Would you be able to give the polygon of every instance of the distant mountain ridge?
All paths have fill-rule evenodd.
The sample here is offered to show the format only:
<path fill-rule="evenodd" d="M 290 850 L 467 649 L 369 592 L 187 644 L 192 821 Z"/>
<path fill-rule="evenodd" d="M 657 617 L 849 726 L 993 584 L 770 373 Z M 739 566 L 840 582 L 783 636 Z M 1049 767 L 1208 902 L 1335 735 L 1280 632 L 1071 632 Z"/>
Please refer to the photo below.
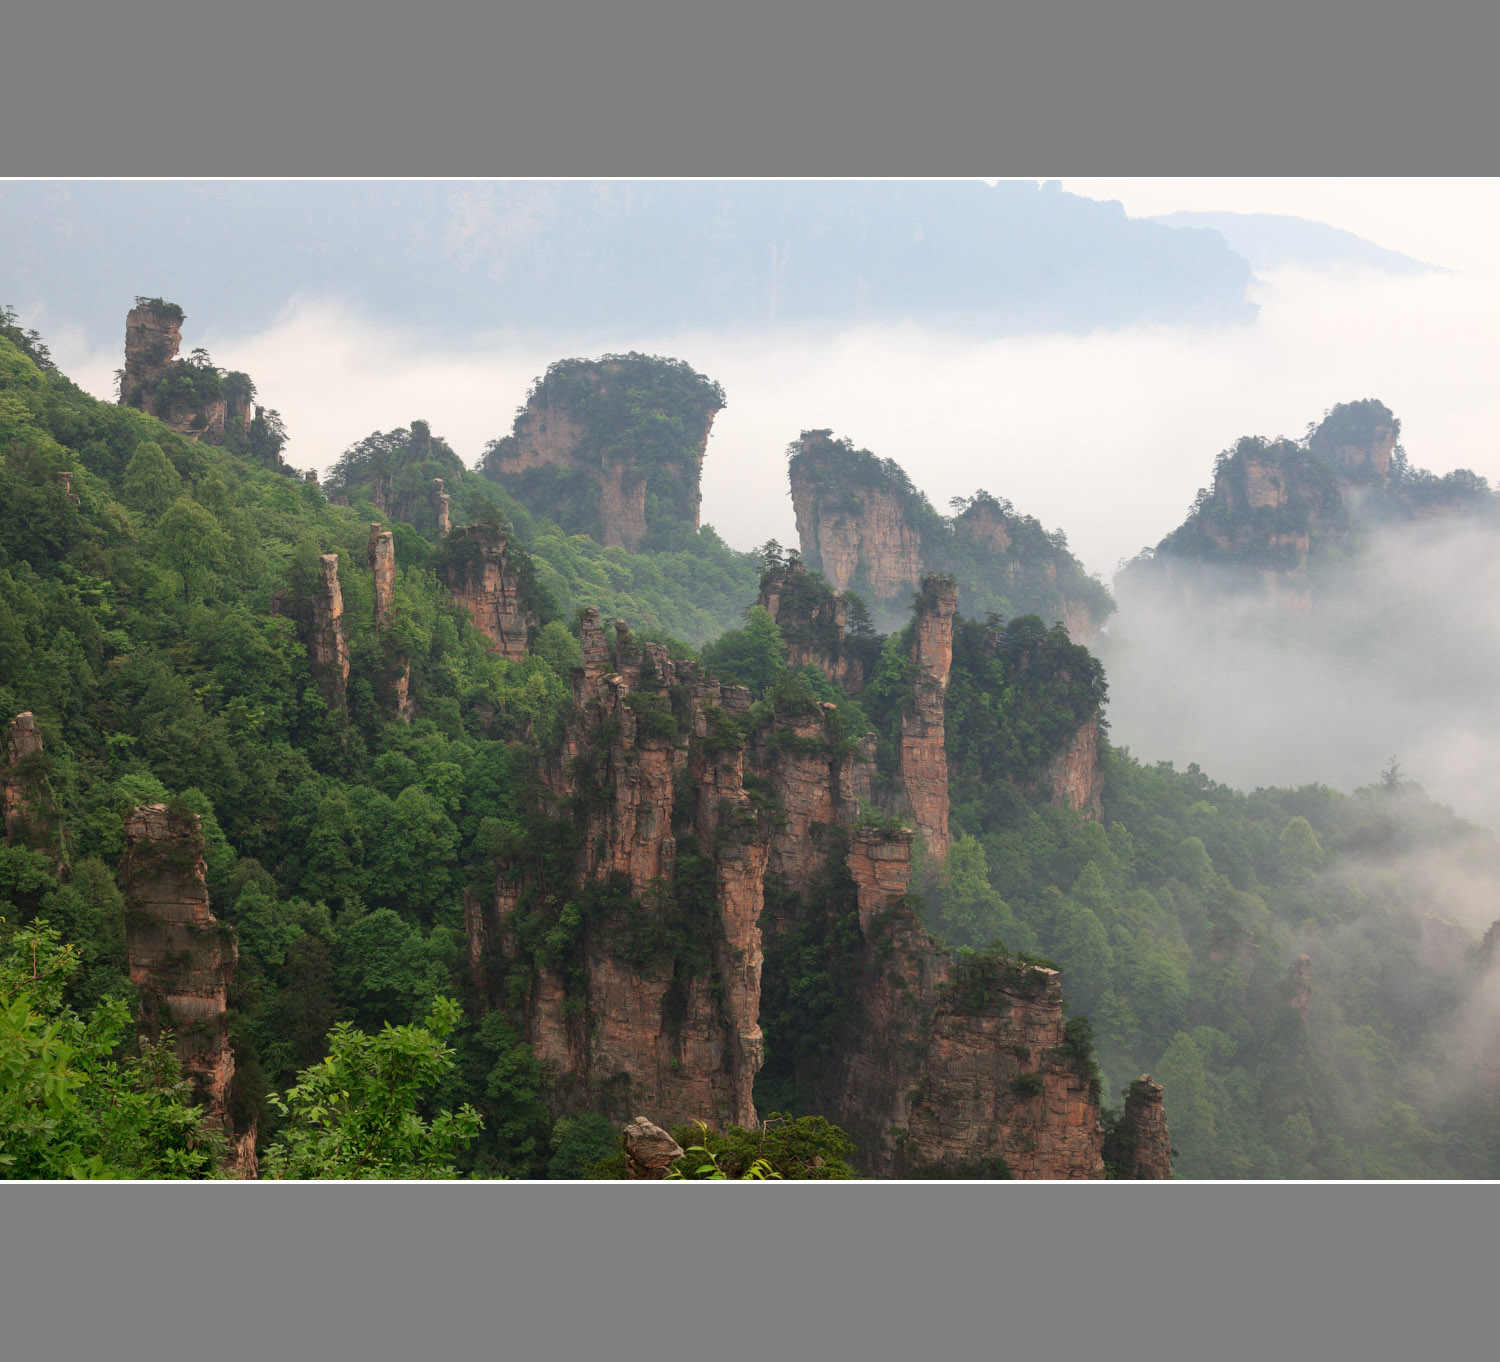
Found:
<path fill-rule="evenodd" d="M 118 320 L 137 288 L 177 299 L 196 316 L 211 297 L 219 333 L 240 334 L 268 327 L 294 298 L 321 298 L 450 341 L 502 329 L 583 333 L 625 327 L 642 337 L 676 329 L 913 322 L 1010 331 L 1081 331 L 1148 322 L 1220 324 L 1253 320 L 1249 266 L 1217 237 L 1127 217 L 1121 205 L 1067 194 L 1055 183 L 963 181 L 27 182 L 0 183 L 0 232 L 6 241 L 0 295 L 43 331 L 80 325 L 94 349 L 117 345 Z"/>
<path fill-rule="evenodd" d="M 1218 232 L 1234 252 L 1243 257 L 1257 270 L 1295 264 L 1319 269 L 1351 264 L 1398 276 L 1449 272 L 1444 268 L 1386 248 L 1350 232 L 1322 223 L 1289 215 L 1180 211 L 1148 219 L 1171 228 L 1205 229 Z"/>

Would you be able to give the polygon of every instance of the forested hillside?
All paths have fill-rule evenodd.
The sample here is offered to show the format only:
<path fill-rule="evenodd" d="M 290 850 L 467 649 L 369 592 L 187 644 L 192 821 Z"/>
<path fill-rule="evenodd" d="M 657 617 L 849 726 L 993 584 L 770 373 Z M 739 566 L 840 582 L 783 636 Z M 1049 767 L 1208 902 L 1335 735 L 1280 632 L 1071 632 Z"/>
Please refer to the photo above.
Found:
<path fill-rule="evenodd" d="M 204 900 L 192 910 L 191 949 L 232 937 L 222 1021 L 233 1056 L 227 1123 L 256 1147 L 262 1176 L 622 1175 L 618 1130 L 646 1092 L 686 1144 L 680 1113 L 719 1114 L 704 1149 L 731 1170 L 837 1177 L 855 1169 L 937 1176 L 1097 1176 L 1129 1167 L 1117 1105 L 1138 1073 L 1161 1081 L 1180 1174 L 1205 1177 L 1496 1176 L 1500 1161 L 1485 952 L 1472 926 L 1500 872 L 1494 839 L 1432 804 L 1393 767 L 1368 790 L 1227 790 L 1198 771 L 1144 766 L 1108 743 L 1104 670 L 1088 650 L 1034 616 L 965 618 L 953 583 L 926 578 L 902 630 L 808 631 L 795 615 L 829 608 L 833 592 L 776 554 L 736 554 L 705 528 L 682 546 L 636 554 L 563 532 L 463 465 L 423 423 L 373 435 L 347 452 L 323 486 L 287 476 L 247 451 L 198 441 L 129 406 L 98 403 L 49 367 L 38 340 L 7 327 L 0 344 L 0 719 L 7 729 L 6 840 L 0 848 L 0 1170 L 17 1176 L 205 1174 L 230 1158 L 163 1043 L 131 1044 L 132 1022 L 156 984 L 137 957 L 146 881 L 194 895 L 199 835 Z M 978 1073 L 993 1087 L 986 1134 L 953 1076 Z M 775 1140 L 743 1130 L 748 1114 L 787 1113 Z"/>

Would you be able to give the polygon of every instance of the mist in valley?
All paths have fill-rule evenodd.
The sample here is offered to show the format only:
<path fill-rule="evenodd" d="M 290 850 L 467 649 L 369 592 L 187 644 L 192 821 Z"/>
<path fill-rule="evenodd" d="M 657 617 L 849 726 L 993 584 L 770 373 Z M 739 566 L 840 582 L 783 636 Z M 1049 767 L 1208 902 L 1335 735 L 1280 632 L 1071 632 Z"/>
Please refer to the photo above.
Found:
<path fill-rule="evenodd" d="M 1453 517 L 1366 528 L 1315 579 L 1305 615 L 1197 564 L 1171 578 L 1117 569 L 1178 525 L 1218 452 L 1248 433 L 1299 437 L 1335 403 L 1376 396 L 1399 416 L 1412 465 L 1441 474 L 1464 467 L 1500 484 L 1500 395 L 1490 372 L 1500 333 L 1500 269 L 1484 248 L 1439 271 L 1365 256 L 1320 262 L 1257 258 L 1240 306 L 1207 316 L 1115 307 L 1108 317 L 1079 308 L 1055 324 L 973 326 L 933 315 L 692 321 L 579 316 L 564 323 L 476 311 L 447 333 L 305 278 L 278 304 L 216 316 L 211 292 L 185 298 L 184 351 L 203 344 L 219 365 L 247 372 L 292 432 L 286 462 L 325 473 L 360 439 L 423 419 L 473 468 L 553 360 L 633 351 L 682 359 L 726 390 L 702 467 L 702 519 L 736 549 L 796 541 L 784 453 L 802 429 L 824 428 L 902 466 L 938 509 L 982 487 L 1058 531 L 1090 572 L 1115 589 L 1118 607 L 1093 649 L 1106 666 L 1108 741 L 1143 763 L 1195 767 L 1206 777 L 1202 807 L 1156 791 L 1189 855 L 1147 895 L 1124 854 L 1099 888 L 1061 851 L 1033 924 L 1051 931 L 1060 894 L 1076 921 L 1088 907 L 1122 1000 L 1134 990 L 1139 1018 L 1122 1002 L 1106 1066 L 1114 1086 L 1158 1065 L 1185 1148 L 1208 1150 L 1213 1122 L 1194 1124 L 1189 1080 L 1282 1063 L 1277 1015 L 1300 955 L 1308 956 L 1311 986 L 1303 1035 L 1335 1126 L 1395 1151 L 1379 1177 L 1437 1165 L 1429 1144 L 1448 1111 L 1500 1087 L 1500 978 L 1479 944 L 1500 914 L 1500 517 Z M 93 395 L 112 401 L 120 344 L 59 306 L 27 308 L 21 320 L 42 330 L 60 368 Z M 1254 943 L 1238 996 L 1214 983 L 1216 932 L 1233 919 Z M 1242 791 L 1327 787 L 1356 797 L 1343 803 L 1316 791 L 1248 802 L 1215 826 L 1211 781 Z M 1278 1113 L 1264 1128 L 1285 1176 L 1310 1167 Z M 1301 861 L 1275 853 L 1302 807 L 1323 830 Z M 508 236 L 503 223 L 475 208 L 477 228 L 446 237 L 460 254 Z M 1245 839 L 1258 818 L 1264 842 L 1229 873 L 1211 831 Z M 1177 1022 L 1152 1031 L 1152 979 L 1180 983 Z M 1022 835 L 1006 829 L 990 842 L 991 902 Z M 1081 952 L 1066 968 L 1084 996 L 1091 986 Z M 1096 992 L 1108 1038 L 1107 968 Z M 1325 1145 L 1323 1169 L 1351 1166 Z M 1244 1095 L 1228 1084 L 1219 1117 Z M 1073 834 L 1093 848 L 1104 828 Z"/>
<path fill-rule="evenodd" d="M 1311 613 L 1297 617 L 1266 594 L 1245 594 L 1212 568 L 1193 567 L 1190 586 L 1180 576 L 1164 582 L 1129 571 L 1116 578 L 1117 610 L 1097 648 L 1109 676 L 1111 737 L 1145 761 L 1196 762 L 1217 779 L 1242 788 L 1319 783 L 1347 791 L 1374 783 L 1394 756 L 1403 775 L 1470 820 L 1500 829 L 1500 733 L 1495 692 L 1500 672 L 1500 524 L 1453 519 L 1374 530 L 1357 556 L 1338 565 L 1314 591 Z"/>

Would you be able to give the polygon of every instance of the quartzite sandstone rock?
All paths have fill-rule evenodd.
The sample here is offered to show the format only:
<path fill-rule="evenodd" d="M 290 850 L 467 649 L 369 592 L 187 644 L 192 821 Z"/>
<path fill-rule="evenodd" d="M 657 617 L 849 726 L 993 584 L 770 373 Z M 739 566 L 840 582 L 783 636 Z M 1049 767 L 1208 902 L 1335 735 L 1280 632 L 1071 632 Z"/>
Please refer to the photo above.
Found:
<path fill-rule="evenodd" d="M 637 1116 L 623 1128 L 623 1141 L 627 1159 L 627 1178 L 633 1180 L 661 1180 L 665 1178 L 673 1162 L 685 1153 L 670 1134 L 644 1117 Z"/>
<path fill-rule="evenodd" d="M 576 889 L 612 882 L 635 902 L 607 897 L 584 932 L 575 984 L 549 965 L 534 968 L 521 1020 L 537 1055 L 557 1068 L 560 1105 L 645 1109 L 668 1124 L 689 1120 L 747 1124 L 755 1118 L 751 1089 L 763 1059 L 759 1017 L 763 884 L 771 830 L 744 793 L 742 739 L 725 745 L 710 741 L 710 712 L 744 712 L 749 694 L 703 675 L 693 663 L 678 663 L 658 644 L 637 645 L 621 622 L 612 661 L 597 609 L 588 609 L 580 627 L 583 663 L 573 676 L 573 708 L 560 750 L 540 770 L 551 812 L 578 821 L 580 849 L 571 880 Z M 496 982 L 486 977 L 485 959 L 515 960 L 514 915 L 525 893 L 536 888 L 524 853 L 499 868 L 491 910 L 467 913 L 471 965 L 485 992 Z M 694 840 L 702 897 L 687 906 L 698 922 L 687 927 L 707 938 L 707 959 L 668 949 L 636 953 L 628 945 L 649 923 L 672 911 L 677 855 L 674 815 Z"/>
<path fill-rule="evenodd" d="M 572 399 L 553 401 L 551 385 L 545 382 L 535 390 L 514 423 L 512 434 L 494 445 L 484 461 L 483 472 L 514 489 L 516 479 L 543 467 L 589 481 L 593 486 L 597 511 L 597 532 L 602 544 L 635 550 L 647 532 L 646 501 L 648 476 L 656 465 L 615 452 L 595 452 L 608 447 L 615 432 Z M 668 467 L 679 511 L 696 529 L 699 524 L 701 466 L 718 406 L 710 403 L 703 407 L 701 432 L 695 427 L 699 416 L 685 411 L 664 413 L 669 417 L 693 424 L 691 447 Z M 627 368 L 619 359 L 607 359 L 592 367 L 590 380 L 597 394 L 605 393 Z M 538 503 L 545 514 L 554 509 Z"/>
<path fill-rule="evenodd" d="M 175 1051 L 210 1122 L 229 1133 L 228 1100 L 235 1064 L 226 1029 L 227 992 L 238 955 L 233 929 L 212 916 L 206 884 L 203 839 L 197 815 L 160 804 L 137 805 L 125 822 L 126 849 L 119 878 L 126 901 L 127 952 L 130 977 L 139 992 L 141 1028 L 153 1041 L 170 1028 Z"/>
<path fill-rule="evenodd" d="M 948 773 L 945 745 L 944 705 L 952 659 L 953 620 L 958 590 L 952 578 L 930 577 L 925 580 L 917 603 L 910 657 L 917 669 L 912 698 L 902 716 L 899 777 L 903 811 L 910 815 L 918 832 L 924 837 L 929 854 L 939 863 L 945 858 L 950 839 Z"/>
<path fill-rule="evenodd" d="M 883 601 L 898 599 L 917 585 L 923 574 L 922 542 L 918 531 L 909 523 L 903 505 L 893 491 L 861 487 L 853 503 L 846 489 L 825 489 L 814 483 L 794 464 L 790 477 L 793 508 L 803 556 L 814 564 L 835 590 L 843 592 L 852 586 Z"/>
<path fill-rule="evenodd" d="M 383 530 L 379 521 L 371 524 L 367 554 L 369 567 L 373 575 L 375 594 L 374 619 L 378 629 L 388 628 L 394 616 L 394 595 L 395 561 L 393 533 Z"/>
<path fill-rule="evenodd" d="M 160 308 L 147 303 L 140 303 L 127 314 L 125 345 L 124 375 L 120 399 L 121 405 L 137 405 L 148 414 L 152 414 L 151 391 L 164 375 L 180 350 L 183 315 L 179 309 L 170 305 Z"/>
<path fill-rule="evenodd" d="M 1163 1102 L 1163 1088 L 1146 1074 L 1129 1084 L 1124 1107 L 1109 1146 L 1116 1177 L 1123 1180 L 1166 1180 L 1172 1177 L 1171 1157 L 1172 1147 Z"/>
<path fill-rule="evenodd" d="M 505 533 L 495 525 L 472 525 L 450 533 L 447 540 L 446 581 L 453 601 L 468 613 L 476 626 L 492 643 L 501 657 L 513 660 L 525 658 L 529 625 L 536 623 L 524 601 L 519 575 L 508 553 Z"/>
<path fill-rule="evenodd" d="M 320 574 L 312 595 L 309 657 L 313 672 L 330 710 L 342 712 L 345 706 L 350 663 L 349 651 L 343 624 L 343 605 L 338 573 L 338 556 L 332 553 L 320 555 Z"/>
<path fill-rule="evenodd" d="M 993 1176 L 1002 1161 L 1009 1177 L 1071 1179 L 1103 1177 L 1101 1112 L 1089 1073 L 1067 1042 L 1059 975 L 1053 970 L 983 956 L 957 960 L 921 926 L 907 898 L 912 836 L 860 828 L 853 835 L 847 863 L 857 891 L 862 950 L 858 991 L 859 1021 L 821 1078 L 813 1080 L 828 1117 L 851 1134 L 866 1170 L 880 1177 L 933 1172 L 957 1176 Z"/>
<path fill-rule="evenodd" d="M 800 559 L 763 578 L 758 602 L 777 624 L 788 647 L 787 666 L 794 668 L 811 664 L 851 694 L 858 693 L 865 681 L 864 670 L 858 658 L 850 650 L 846 641 L 847 604 L 840 596 L 817 583 Z"/>
<path fill-rule="evenodd" d="M 1056 754 L 1048 764 L 1045 774 L 1053 802 L 1064 805 L 1095 819 L 1101 817 L 1104 780 L 1098 757 L 1098 718 L 1096 714 L 1080 727 L 1064 748 Z"/>
<path fill-rule="evenodd" d="M 517 1016 L 538 1057 L 555 1068 L 559 1110 L 648 1111 L 661 1122 L 753 1123 L 752 1085 L 764 1058 L 759 1018 L 765 986 L 761 936 L 779 929 L 764 907 L 766 876 L 804 900 L 803 912 L 840 911 L 819 899 L 818 877 L 838 871 L 852 888 L 861 945 L 851 968 L 853 1021 L 817 1073 L 803 1075 L 821 1110 L 855 1137 L 866 1170 L 882 1176 L 917 1171 L 983 1175 L 1004 1167 L 1017 1178 L 1102 1177 L 1102 1120 L 1089 1066 L 1068 1042 L 1057 972 L 997 959 L 959 962 L 923 929 L 908 894 L 914 833 L 859 825 L 860 794 L 868 792 L 868 764 L 838 740 L 832 708 L 775 717 L 746 743 L 741 724 L 751 696 L 615 626 L 613 654 L 597 610 L 584 612 L 571 714 L 559 749 L 540 766 L 547 810 L 576 824 L 579 848 L 569 885 L 548 887 L 528 845 L 499 865 L 491 902 L 465 902 L 470 964 L 480 994 L 505 1007 L 500 971 L 520 968 L 529 983 Z M 941 796 L 941 822 L 928 808 L 928 828 L 946 837 L 946 784 L 927 763 L 942 746 L 941 705 L 950 667 L 953 592 L 934 582 L 914 633 L 913 656 L 925 687 L 911 707 L 924 729 L 905 745 L 904 772 L 919 775 L 917 804 Z M 520 958 L 517 915 L 544 890 L 560 901 L 592 886 L 617 886 L 588 909 L 576 959 L 540 962 Z M 679 950 L 637 950 L 643 926 L 669 912 L 683 872 L 684 845 L 690 847 L 709 950 L 685 971 Z M 745 793 L 747 765 L 756 776 L 757 799 Z"/>

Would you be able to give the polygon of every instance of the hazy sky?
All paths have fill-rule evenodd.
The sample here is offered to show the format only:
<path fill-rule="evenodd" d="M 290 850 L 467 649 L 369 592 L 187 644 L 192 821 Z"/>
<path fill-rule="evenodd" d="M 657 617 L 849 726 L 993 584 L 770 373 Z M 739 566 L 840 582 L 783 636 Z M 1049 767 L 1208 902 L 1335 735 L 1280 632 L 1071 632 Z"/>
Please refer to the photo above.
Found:
<path fill-rule="evenodd" d="M 677 356 L 724 384 L 729 405 L 718 419 L 704 469 L 704 517 L 740 548 L 774 537 L 795 542 L 782 453 L 802 428 L 825 427 L 903 465 L 939 507 L 982 486 L 1065 532 L 1086 566 L 1102 575 L 1177 524 L 1220 450 L 1245 433 L 1299 435 L 1333 403 L 1374 395 L 1397 412 L 1412 462 L 1439 472 L 1466 465 L 1500 483 L 1500 391 L 1491 374 L 1500 323 L 1500 269 L 1490 244 L 1500 193 L 1495 181 L 1063 180 L 1070 192 L 1120 200 L 1134 217 L 1185 209 L 1288 213 L 1325 222 L 1459 272 L 1410 278 L 1283 272 L 1264 277 L 1254 292 L 1262 313 L 1253 325 L 1223 328 L 1155 327 L 1076 335 L 978 339 L 912 326 L 852 329 L 834 334 L 777 333 L 558 336 L 545 344 L 501 332 L 467 349 L 433 349 L 400 330 L 352 316 L 328 298 L 295 298 L 272 329 L 255 335 L 221 334 L 190 322 L 183 348 L 205 345 L 220 365 L 247 371 L 291 429 L 290 463 L 326 469 L 353 441 L 424 417 L 471 464 L 489 439 L 505 434 L 530 381 L 557 357 L 631 349 Z M 90 352 L 67 330 L 46 335 L 63 369 L 99 396 L 111 396 L 118 352 Z"/>
<path fill-rule="evenodd" d="M 1458 269 L 1476 268 L 1492 257 L 1495 219 L 1500 209 L 1500 182 L 1493 179 L 1259 178 L 1061 178 L 1065 189 L 1086 197 L 1121 201 L 1130 216 L 1153 216 L 1181 210 L 1284 214 L 1320 221 L 1432 263 Z"/>

